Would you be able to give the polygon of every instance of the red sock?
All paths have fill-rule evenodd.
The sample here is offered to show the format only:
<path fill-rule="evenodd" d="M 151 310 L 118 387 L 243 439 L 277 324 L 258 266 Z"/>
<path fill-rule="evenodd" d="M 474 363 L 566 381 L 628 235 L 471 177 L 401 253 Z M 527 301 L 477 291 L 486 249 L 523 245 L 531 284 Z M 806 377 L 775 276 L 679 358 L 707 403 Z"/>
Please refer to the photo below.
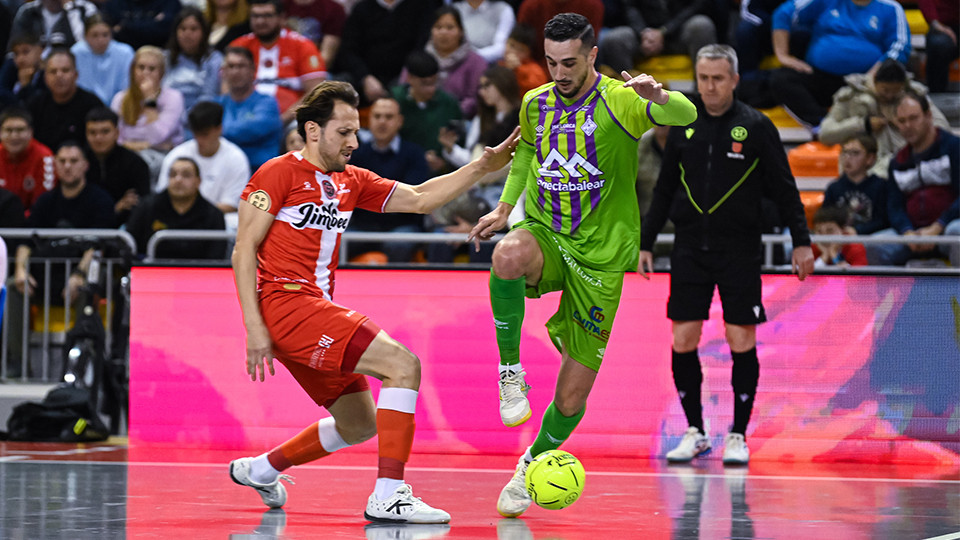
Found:
<path fill-rule="evenodd" d="M 277 470 L 281 472 L 294 465 L 300 465 L 326 456 L 331 453 L 324 449 L 320 441 L 317 422 L 313 424 L 295 436 L 269 452 L 267 458 L 271 465 Z"/>
<path fill-rule="evenodd" d="M 378 478 L 389 478 L 401 480 L 404 478 L 404 467 L 410 456 L 415 428 L 414 414 L 388 409 L 382 409 L 378 408 L 376 414 L 379 451 Z"/>

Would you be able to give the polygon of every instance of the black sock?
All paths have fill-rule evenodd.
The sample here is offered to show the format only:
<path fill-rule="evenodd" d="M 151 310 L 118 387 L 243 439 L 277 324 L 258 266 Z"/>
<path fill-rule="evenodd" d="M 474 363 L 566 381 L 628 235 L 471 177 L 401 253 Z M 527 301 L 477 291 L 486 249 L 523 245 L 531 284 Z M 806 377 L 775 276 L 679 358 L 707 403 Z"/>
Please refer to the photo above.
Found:
<path fill-rule="evenodd" d="M 672 369 L 674 381 L 680 397 L 682 406 L 689 425 L 696 427 L 703 433 L 703 425 L 701 395 L 701 388 L 703 377 L 697 350 L 684 353 L 672 351 Z"/>
<path fill-rule="evenodd" d="M 731 352 L 733 361 L 732 376 L 731 380 L 734 393 L 734 420 L 731 432 L 745 435 L 752 411 L 759 377 L 759 366 L 756 347 L 744 352 Z"/>

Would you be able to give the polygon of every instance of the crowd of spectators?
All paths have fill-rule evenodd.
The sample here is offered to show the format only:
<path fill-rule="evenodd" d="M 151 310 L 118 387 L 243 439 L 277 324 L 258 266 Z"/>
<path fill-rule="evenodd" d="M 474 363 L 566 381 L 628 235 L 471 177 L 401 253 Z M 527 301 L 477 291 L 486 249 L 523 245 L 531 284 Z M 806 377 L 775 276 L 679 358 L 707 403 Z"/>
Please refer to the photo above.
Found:
<path fill-rule="evenodd" d="M 304 144 L 292 119 L 302 96 L 327 77 L 350 81 L 361 95 L 364 131 L 352 163 L 413 184 L 460 166 L 485 145 L 497 142 L 516 125 L 523 93 L 549 81 L 543 50 L 543 23 L 560 12 L 573 11 L 587 15 L 599 37 L 598 69 L 611 75 L 666 53 L 692 56 L 704 44 L 727 41 L 739 49 L 742 99 L 757 106 L 781 103 L 825 144 L 842 144 L 841 175 L 827 191 L 824 206 L 843 209 L 844 231 L 860 234 L 942 234 L 956 231 L 958 158 L 947 119 L 926 94 L 949 91 L 948 66 L 958 55 L 958 8 L 955 1 L 920 0 L 915 3 L 929 23 L 925 55 L 914 52 L 903 6 L 889 0 L 676 0 L 8 0 L 0 0 L 0 44 L 5 47 L 0 72 L 0 200 L 5 208 L 22 207 L 20 223 L 27 222 L 39 197 L 58 188 L 54 154 L 65 144 L 83 149 L 86 181 L 101 188 L 112 200 L 111 226 L 135 230 L 141 257 L 146 234 L 164 228 L 235 227 L 238 193 L 263 162 Z M 461 231 L 476 213 L 496 204 L 505 174 L 492 176 L 425 221 L 355 214 L 355 231 Z M 647 204 L 668 128 L 650 131 L 641 142 L 638 201 Z M 394 262 L 478 257 L 457 246 L 376 245 Z M 918 245 L 893 251 L 867 247 L 871 262 L 901 264 L 914 257 L 951 255 Z M 762 58 L 773 55 L 781 67 L 762 71 Z M 926 76 L 917 76 L 906 68 L 924 64 Z M 170 250 L 196 257 L 204 250 Z M 838 214 L 827 212 L 823 222 L 836 223 Z M 209 208 L 219 211 L 222 219 L 210 219 Z M 164 219 L 147 219 L 158 211 Z"/>

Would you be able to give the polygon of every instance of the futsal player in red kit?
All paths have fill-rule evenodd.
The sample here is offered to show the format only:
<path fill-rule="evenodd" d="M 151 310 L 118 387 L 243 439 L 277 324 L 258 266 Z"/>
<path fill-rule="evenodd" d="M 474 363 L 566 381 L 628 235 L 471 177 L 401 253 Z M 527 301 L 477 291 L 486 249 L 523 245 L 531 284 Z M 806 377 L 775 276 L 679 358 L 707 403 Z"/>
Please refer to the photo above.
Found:
<path fill-rule="evenodd" d="M 518 139 L 517 132 L 463 168 L 415 186 L 383 178 L 367 170 L 347 164 L 358 143 L 358 95 L 348 83 L 327 81 L 312 89 L 296 112 L 298 129 L 306 144 L 304 149 L 268 161 L 254 175 L 242 194 L 239 210 L 239 225 L 232 261 L 246 332 L 247 371 L 252 380 L 264 380 L 266 370 L 274 374 L 273 358 L 280 361 L 315 402 L 332 414 L 264 455 L 234 460 L 230 465 L 230 476 L 236 483 L 256 489 L 267 506 L 279 509 L 287 499 L 282 473 L 291 466 L 303 464 L 379 435 L 378 476 L 364 514 L 368 520 L 408 523 L 448 523 L 449 513 L 432 507 L 412 495 L 411 487 L 404 482 L 404 467 L 411 450 L 415 427 L 414 414 L 420 380 L 419 359 L 364 315 L 332 301 L 341 237 L 355 208 L 381 212 L 429 213 L 465 191 L 485 174 L 506 166 Z M 375 405 L 365 375 L 379 378 L 383 385 Z"/>

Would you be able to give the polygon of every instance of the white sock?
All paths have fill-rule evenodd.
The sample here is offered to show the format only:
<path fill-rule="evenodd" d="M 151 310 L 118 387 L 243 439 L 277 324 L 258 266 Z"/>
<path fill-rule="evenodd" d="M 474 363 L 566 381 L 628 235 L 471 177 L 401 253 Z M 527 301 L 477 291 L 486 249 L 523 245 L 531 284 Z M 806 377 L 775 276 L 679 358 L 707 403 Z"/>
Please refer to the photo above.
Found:
<path fill-rule="evenodd" d="M 502 378 L 504 373 L 510 372 L 514 373 L 518 373 L 523 370 L 521 363 L 517 362 L 519 363 L 506 365 L 507 364 L 499 364 L 499 373 Z"/>
<path fill-rule="evenodd" d="M 267 458 L 267 452 L 252 460 L 249 476 L 252 481 L 262 484 L 269 484 L 274 482 L 281 473 L 272 466 Z"/>
<path fill-rule="evenodd" d="M 528 464 L 533 461 L 534 457 L 532 456 L 531 449 L 533 447 L 527 447 L 524 454 L 523 458 Z"/>
<path fill-rule="evenodd" d="M 404 481 L 400 479 L 384 478 L 377 478 L 376 481 L 374 494 L 377 499 L 382 501 L 387 499 L 393 495 L 397 488 L 404 484 Z"/>

